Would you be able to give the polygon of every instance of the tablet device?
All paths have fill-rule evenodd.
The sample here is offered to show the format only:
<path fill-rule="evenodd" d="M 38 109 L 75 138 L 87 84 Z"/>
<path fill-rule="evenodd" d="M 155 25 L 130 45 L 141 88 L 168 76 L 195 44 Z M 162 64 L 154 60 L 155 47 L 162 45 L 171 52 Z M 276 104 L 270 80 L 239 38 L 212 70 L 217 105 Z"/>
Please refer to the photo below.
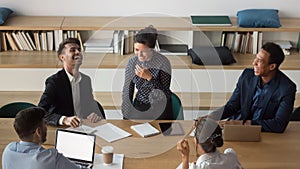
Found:
<path fill-rule="evenodd" d="M 160 128 L 163 135 L 166 136 L 180 135 L 184 135 L 185 133 L 182 128 L 181 124 L 178 122 L 162 122 L 164 123 L 159 123 Z"/>

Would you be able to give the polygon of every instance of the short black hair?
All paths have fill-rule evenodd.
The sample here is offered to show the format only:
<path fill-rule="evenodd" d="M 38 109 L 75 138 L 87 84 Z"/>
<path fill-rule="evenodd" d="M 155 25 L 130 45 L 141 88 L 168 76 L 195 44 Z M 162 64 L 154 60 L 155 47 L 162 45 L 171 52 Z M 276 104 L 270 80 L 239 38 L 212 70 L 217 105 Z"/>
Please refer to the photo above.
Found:
<path fill-rule="evenodd" d="M 43 123 L 43 119 L 46 113 L 46 112 L 43 108 L 39 107 L 32 107 L 20 111 L 17 114 L 14 121 L 14 127 L 20 139 L 30 137 L 36 129 L 36 128 L 41 127 Z"/>
<path fill-rule="evenodd" d="M 135 35 L 134 39 L 134 43 L 140 43 L 145 45 L 149 47 L 150 48 L 155 48 L 155 46 L 158 34 L 157 35 L 157 30 L 151 25 L 147 27 L 143 29 L 142 29 Z"/>
<path fill-rule="evenodd" d="M 264 50 L 270 54 L 269 59 L 269 64 L 273 64 L 274 62 L 277 66 L 276 67 L 277 70 L 281 64 L 284 60 L 285 56 L 282 49 L 279 45 L 272 42 L 269 42 L 265 43 L 262 47 L 263 51 Z"/>
<path fill-rule="evenodd" d="M 58 48 L 57 55 L 58 57 L 62 54 L 63 50 L 64 49 L 66 44 L 73 43 L 77 44 L 80 48 L 81 46 L 80 41 L 76 38 L 68 38 L 66 39 L 62 42 L 60 43 Z"/>

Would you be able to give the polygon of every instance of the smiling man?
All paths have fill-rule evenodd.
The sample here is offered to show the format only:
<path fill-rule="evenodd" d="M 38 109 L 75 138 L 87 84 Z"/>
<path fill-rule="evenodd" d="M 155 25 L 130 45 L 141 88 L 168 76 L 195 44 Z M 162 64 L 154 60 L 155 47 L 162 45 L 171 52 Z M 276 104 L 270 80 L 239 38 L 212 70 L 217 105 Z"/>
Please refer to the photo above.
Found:
<path fill-rule="evenodd" d="M 90 77 L 80 72 L 79 69 L 82 63 L 83 57 L 81 52 L 80 43 L 78 39 L 74 38 L 69 38 L 62 42 L 59 46 L 57 53 L 59 59 L 63 64 L 63 68 L 55 74 L 46 79 L 46 87 L 38 105 L 44 108 L 47 112 L 45 118 L 48 124 L 57 125 L 65 125 L 74 127 L 78 127 L 80 124 L 80 118 L 85 118 L 92 122 L 96 122 L 104 118 L 104 113 L 102 109 L 100 111 L 99 107 L 94 99 L 91 85 L 91 81 Z"/>
<path fill-rule="evenodd" d="M 288 124 L 293 110 L 296 90 L 296 86 L 283 72 L 279 70 L 279 66 L 283 61 L 285 56 L 280 46 L 274 43 L 269 42 L 264 44 L 254 59 L 253 64 L 253 69 L 245 69 L 239 79 L 235 89 L 231 97 L 224 107 L 223 107 L 218 110 L 211 113 L 212 117 L 216 118 L 221 116 L 221 119 L 233 117 L 235 118 L 227 123 L 235 124 L 241 124 L 243 123 L 262 126 L 262 131 L 271 132 L 282 133 Z"/>

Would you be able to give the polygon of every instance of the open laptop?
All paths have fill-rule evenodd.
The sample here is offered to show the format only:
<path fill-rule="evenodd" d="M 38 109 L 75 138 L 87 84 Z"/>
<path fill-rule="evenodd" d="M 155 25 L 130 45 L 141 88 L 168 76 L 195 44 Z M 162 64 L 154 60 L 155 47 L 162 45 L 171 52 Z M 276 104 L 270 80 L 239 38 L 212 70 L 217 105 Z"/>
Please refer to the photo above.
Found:
<path fill-rule="evenodd" d="M 223 130 L 223 139 L 226 141 L 260 141 L 261 139 L 261 126 L 259 125 L 226 125 L 225 123 Z"/>
<path fill-rule="evenodd" d="M 87 168 L 92 168 L 94 161 L 95 141 L 96 137 L 95 135 L 81 132 L 61 129 L 57 129 L 56 132 L 56 138 L 55 147 L 58 151 L 58 152 L 62 154 L 77 165 L 80 165 Z"/>

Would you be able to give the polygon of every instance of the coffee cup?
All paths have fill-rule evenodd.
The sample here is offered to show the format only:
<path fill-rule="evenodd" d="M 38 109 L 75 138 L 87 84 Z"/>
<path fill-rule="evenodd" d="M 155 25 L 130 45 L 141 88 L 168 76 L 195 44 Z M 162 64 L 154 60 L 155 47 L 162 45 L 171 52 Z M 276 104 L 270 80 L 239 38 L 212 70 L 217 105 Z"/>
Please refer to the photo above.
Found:
<path fill-rule="evenodd" d="M 103 156 L 103 160 L 104 164 L 111 164 L 113 161 L 113 147 L 111 146 L 104 146 L 101 151 Z"/>

